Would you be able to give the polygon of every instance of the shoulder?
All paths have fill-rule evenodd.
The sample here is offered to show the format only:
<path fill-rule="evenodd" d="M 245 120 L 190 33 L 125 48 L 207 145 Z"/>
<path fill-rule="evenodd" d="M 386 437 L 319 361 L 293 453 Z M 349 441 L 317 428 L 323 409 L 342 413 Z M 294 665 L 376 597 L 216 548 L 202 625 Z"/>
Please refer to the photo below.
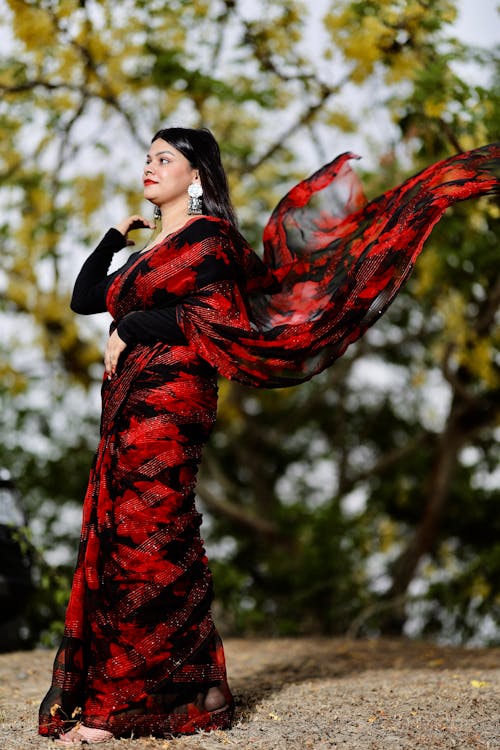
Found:
<path fill-rule="evenodd" d="M 228 222 L 221 218 L 208 216 L 201 216 L 188 223 L 181 233 L 183 241 L 196 242 L 212 237 L 226 237 L 232 228 Z"/>
<path fill-rule="evenodd" d="M 226 263 L 241 263 L 244 252 L 246 241 L 236 228 L 224 219 L 208 216 L 203 216 L 192 221 L 182 230 L 177 239 L 179 247 L 189 247 L 194 254 L 204 258 L 208 262 L 209 256 L 218 260 L 224 259 Z"/>
<path fill-rule="evenodd" d="M 180 237 L 181 241 L 193 243 L 211 239 L 215 240 L 215 244 L 222 244 L 226 246 L 232 246 L 236 251 L 249 246 L 248 243 L 235 226 L 230 223 L 226 220 L 218 217 L 206 216 L 202 216 L 187 224 L 187 225 L 182 231 Z"/>
<path fill-rule="evenodd" d="M 190 223 L 183 231 L 179 241 L 184 250 L 185 256 L 196 275 L 196 285 L 200 288 L 219 281 L 232 280 L 238 280 L 244 273 L 241 248 L 242 237 L 230 223 L 223 219 L 208 216 L 198 218 Z"/>

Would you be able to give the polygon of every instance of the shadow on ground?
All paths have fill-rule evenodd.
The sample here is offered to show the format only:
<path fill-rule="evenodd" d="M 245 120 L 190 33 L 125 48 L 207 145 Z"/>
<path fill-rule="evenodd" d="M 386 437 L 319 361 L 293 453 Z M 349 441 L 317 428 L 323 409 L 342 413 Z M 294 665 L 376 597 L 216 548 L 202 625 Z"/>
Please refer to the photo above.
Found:
<path fill-rule="evenodd" d="M 402 640 L 352 640 L 319 638 L 275 639 L 228 639 L 225 643 L 230 681 L 236 700 L 237 711 L 233 730 L 179 738 L 114 740 L 104 746 L 108 750 L 322 750 L 329 748 L 351 750 L 498 750 L 500 743 L 498 708 L 500 704 L 500 651 L 493 649 L 470 650 Z M 0 654 L 0 750 L 53 750 L 54 744 L 36 735 L 37 706 L 48 688 L 53 652 L 37 651 Z"/>

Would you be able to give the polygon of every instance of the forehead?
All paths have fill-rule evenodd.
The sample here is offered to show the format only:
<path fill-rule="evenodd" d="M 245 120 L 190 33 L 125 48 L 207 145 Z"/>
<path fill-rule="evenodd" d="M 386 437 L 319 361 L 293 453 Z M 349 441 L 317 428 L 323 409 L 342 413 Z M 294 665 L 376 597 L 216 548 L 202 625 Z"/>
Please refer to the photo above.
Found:
<path fill-rule="evenodd" d="M 174 157 L 186 160 L 182 153 L 169 143 L 162 139 L 157 139 L 152 143 L 149 151 L 148 156 L 152 157 L 157 156 L 161 154 L 166 154 Z"/>

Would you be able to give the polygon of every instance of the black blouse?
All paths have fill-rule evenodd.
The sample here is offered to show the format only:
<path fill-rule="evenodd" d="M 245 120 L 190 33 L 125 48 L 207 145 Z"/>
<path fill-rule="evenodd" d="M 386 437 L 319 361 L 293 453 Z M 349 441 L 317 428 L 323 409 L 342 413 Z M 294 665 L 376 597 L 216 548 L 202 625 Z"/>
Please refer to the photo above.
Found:
<path fill-rule="evenodd" d="M 87 315 L 106 311 L 106 296 L 110 285 L 117 275 L 121 273 L 135 261 L 139 253 L 132 253 L 124 265 L 111 274 L 107 273 L 114 254 L 125 246 L 125 238 L 116 228 L 110 228 L 97 247 L 85 261 L 75 283 L 70 305 L 72 310 L 77 313 Z M 118 323 L 117 330 L 119 336 L 128 346 L 139 342 L 151 344 L 161 341 L 173 344 L 186 344 L 186 339 L 177 322 L 175 306 L 166 308 L 131 312 Z"/>

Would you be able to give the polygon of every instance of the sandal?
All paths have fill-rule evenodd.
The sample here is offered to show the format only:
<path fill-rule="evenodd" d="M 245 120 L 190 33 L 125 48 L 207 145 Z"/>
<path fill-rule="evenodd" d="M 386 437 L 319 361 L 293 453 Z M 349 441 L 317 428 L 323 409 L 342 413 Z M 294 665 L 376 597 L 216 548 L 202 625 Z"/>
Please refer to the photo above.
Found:
<path fill-rule="evenodd" d="M 55 744 L 61 747 L 72 747 L 83 743 L 90 744 L 104 743 L 113 739 L 113 735 L 110 731 L 85 726 L 81 724 L 73 727 L 70 731 L 59 736 L 59 738 L 55 740 Z"/>

